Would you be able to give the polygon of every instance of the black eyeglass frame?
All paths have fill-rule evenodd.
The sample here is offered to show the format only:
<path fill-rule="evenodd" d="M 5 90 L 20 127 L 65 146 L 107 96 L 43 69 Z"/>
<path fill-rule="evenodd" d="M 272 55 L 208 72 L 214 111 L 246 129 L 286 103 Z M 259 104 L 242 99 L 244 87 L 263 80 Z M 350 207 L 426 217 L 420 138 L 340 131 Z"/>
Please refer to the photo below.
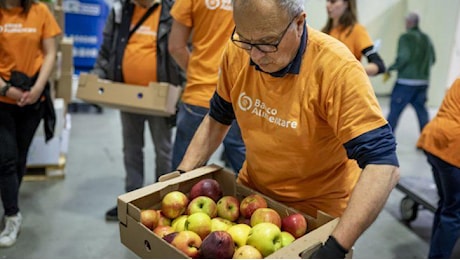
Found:
<path fill-rule="evenodd" d="M 297 14 L 288 24 L 286 28 L 284 30 L 276 43 L 272 44 L 265 43 L 261 44 L 255 44 L 248 42 L 238 40 L 234 39 L 234 37 L 236 30 L 236 25 L 231 35 L 231 41 L 238 47 L 248 51 L 252 50 L 253 47 L 257 48 L 260 52 L 267 53 L 272 53 L 278 51 L 278 47 L 282 41 L 286 33 L 289 29 L 291 25 L 298 16 Z M 265 46 L 269 48 L 274 48 L 269 50 L 264 50 L 259 46 Z M 242 44 L 247 45 L 248 48 L 242 47 L 244 46 L 239 44 Z"/>

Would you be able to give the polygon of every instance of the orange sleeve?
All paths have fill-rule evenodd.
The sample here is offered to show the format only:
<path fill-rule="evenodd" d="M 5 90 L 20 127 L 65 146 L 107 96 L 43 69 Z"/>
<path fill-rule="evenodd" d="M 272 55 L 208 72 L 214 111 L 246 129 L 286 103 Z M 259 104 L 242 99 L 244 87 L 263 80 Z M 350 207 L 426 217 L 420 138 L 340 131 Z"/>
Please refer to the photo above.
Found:
<path fill-rule="evenodd" d="M 42 12 L 45 17 L 43 27 L 42 39 L 44 39 L 54 37 L 59 35 L 63 32 L 62 31 L 57 22 L 55 18 L 51 13 L 49 9 L 44 4 L 40 3 L 40 7 Z"/>
<path fill-rule="evenodd" d="M 193 3 L 191 3 L 195 0 L 176 0 L 170 12 L 171 16 L 177 21 L 182 24 L 188 27 L 192 27 L 193 26 L 192 13 L 192 7 Z"/>

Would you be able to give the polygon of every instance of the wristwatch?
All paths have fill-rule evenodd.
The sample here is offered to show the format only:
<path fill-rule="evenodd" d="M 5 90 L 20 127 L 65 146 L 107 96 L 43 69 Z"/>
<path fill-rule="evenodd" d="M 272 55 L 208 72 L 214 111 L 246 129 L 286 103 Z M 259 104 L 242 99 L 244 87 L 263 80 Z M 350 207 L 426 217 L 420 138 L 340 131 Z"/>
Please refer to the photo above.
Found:
<path fill-rule="evenodd" d="M 0 89 L 0 96 L 6 96 L 6 94 L 9 88 L 11 87 L 11 83 L 10 82 L 6 82 L 6 84 L 2 87 Z"/>

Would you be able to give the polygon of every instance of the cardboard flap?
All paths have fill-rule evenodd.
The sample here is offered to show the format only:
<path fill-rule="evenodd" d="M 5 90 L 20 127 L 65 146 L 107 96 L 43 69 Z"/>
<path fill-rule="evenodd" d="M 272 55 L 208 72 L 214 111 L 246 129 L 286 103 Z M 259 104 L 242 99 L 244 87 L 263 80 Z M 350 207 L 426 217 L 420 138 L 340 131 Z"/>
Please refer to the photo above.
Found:
<path fill-rule="evenodd" d="M 165 174 L 159 177 L 159 182 L 164 182 L 169 180 L 180 176 L 180 172 L 179 171 L 175 171 L 167 174 Z"/>

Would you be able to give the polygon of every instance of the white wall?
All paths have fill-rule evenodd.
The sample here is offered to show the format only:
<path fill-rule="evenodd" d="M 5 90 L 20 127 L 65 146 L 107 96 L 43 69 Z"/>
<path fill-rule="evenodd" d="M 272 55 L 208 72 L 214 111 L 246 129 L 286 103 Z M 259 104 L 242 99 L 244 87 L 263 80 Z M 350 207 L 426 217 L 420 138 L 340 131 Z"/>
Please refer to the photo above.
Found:
<path fill-rule="evenodd" d="M 430 84 L 428 105 L 434 107 L 439 106 L 444 96 L 446 89 L 460 73 L 460 0 L 388 0 L 382 1 L 358 0 L 358 19 L 367 28 L 370 35 L 374 40 L 381 39 L 382 43 L 379 53 L 387 66 L 394 63 L 399 35 L 405 31 L 404 17 L 410 11 L 417 11 L 420 15 L 420 29 L 430 35 L 435 48 L 437 61 L 433 68 Z M 321 29 L 327 20 L 326 7 L 326 0 L 305 0 L 305 6 L 308 24 L 314 28 Z M 377 94 L 390 94 L 397 74 L 393 73 L 392 77 L 387 83 L 383 83 L 381 75 L 370 79 Z M 363 62 L 367 62 L 364 58 Z"/>

